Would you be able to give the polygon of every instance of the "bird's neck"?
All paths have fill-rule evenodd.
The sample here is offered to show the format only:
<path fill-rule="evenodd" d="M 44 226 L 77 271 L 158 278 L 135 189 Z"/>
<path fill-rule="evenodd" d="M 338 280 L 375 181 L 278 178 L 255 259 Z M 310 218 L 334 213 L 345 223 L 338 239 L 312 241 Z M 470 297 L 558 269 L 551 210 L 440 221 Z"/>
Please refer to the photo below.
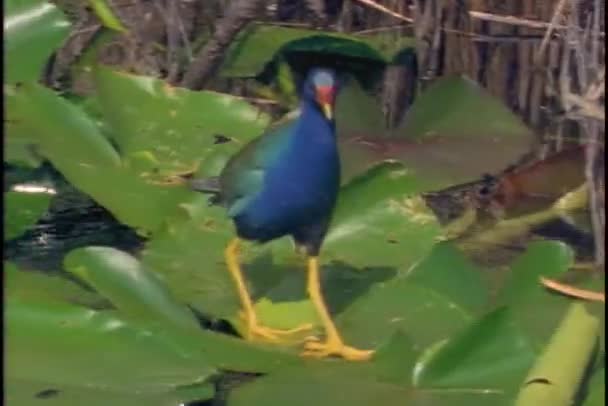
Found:
<path fill-rule="evenodd" d="M 305 141 L 309 142 L 312 140 L 335 142 L 335 125 L 333 121 L 328 120 L 312 101 L 303 100 L 301 106 L 301 113 L 298 125 L 300 131 L 295 131 L 298 135 L 306 139 Z"/>

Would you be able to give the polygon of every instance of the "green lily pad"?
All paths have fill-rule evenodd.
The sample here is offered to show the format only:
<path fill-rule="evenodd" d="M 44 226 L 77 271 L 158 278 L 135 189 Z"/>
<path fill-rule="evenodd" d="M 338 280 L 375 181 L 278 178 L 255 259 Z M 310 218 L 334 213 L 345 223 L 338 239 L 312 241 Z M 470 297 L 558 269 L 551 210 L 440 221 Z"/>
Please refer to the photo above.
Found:
<path fill-rule="evenodd" d="M 509 305 L 515 319 L 538 350 L 544 346 L 559 324 L 571 302 L 570 298 L 548 291 L 540 282 L 540 276 L 554 278 L 564 274 L 573 263 L 573 252 L 566 244 L 555 241 L 543 241 L 530 244 L 527 249 L 511 266 L 511 274 L 500 291 L 495 301 L 496 305 Z"/>
<path fill-rule="evenodd" d="M 255 24 L 242 32 L 234 43 L 229 48 L 221 70 L 222 76 L 237 77 L 254 77 L 261 73 L 267 64 L 282 53 L 301 53 L 306 52 L 344 57 L 350 57 L 371 63 L 375 62 L 383 64 L 390 60 L 400 50 L 415 46 L 412 38 L 406 37 L 397 42 L 393 41 L 387 49 L 380 45 L 380 38 L 356 36 L 331 32 L 321 32 L 313 30 L 282 27 L 274 25 Z"/>
<path fill-rule="evenodd" d="M 588 395 L 583 404 L 583 406 L 601 406 L 605 404 L 605 368 L 601 367 L 603 368 L 596 373 L 595 373 L 590 382 Z"/>
<path fill-rule="evenodd" d="M 95 76 L 96 93 L 106 121 L 112 129 L 113 138 L 120 148 L 125 164 L 141 176 L 151 179 L 162 179 L 169 176 L 196 172 L 199 164 L 218 149 L 217 136 L 227 137 L 230 142 L 241 145 L 253 137 L 259 135 L 268 123 L 269 117 L 246 102 L 233 96 L 207 91 L 197 92 L 172 87 L 164 82 L 151 77 L 139 76 L 116 72 L 98 65 Z"/>
<path fill-rule="evenodd" d="M 460 333 L 450 338 L 441 346 L 419 361 L 415 378 L 417 386 L 439 388 L 477 387 L 490 390 L 505 391 L 509 390 L 513 393 L 524 378 L 536 355 L 536 351 L 523 333 L 518 328 L 513 319 L 504 307 L 488 314 L 477 321 Z"/>
<path fill-rule="evenodd" d="M 61 275 L 57 275 L 31 270 L 21 270 L 15 264 L 8 262 L 4 262 L 4 278 L 6 298 L 16 298 L 22 300 L 47 300 L 72 303 L 94 308 L 109 307 L 109 304 L 100 296 L 79 286 L 74 282 Z"/>
<path fill-rule="evenodd" d="M 498 137 L 521 138 L 530 142 L 532 134 L 531 130 L 527 128 L 521 120 L 497 99 L 492 96 L 475 82 L 465 77 L 455 76 L 449 76 L 437 80 L 422 93 L 411 107 L 396 133 L 408 138 L 415 139 L 423 137 L 432 137 L 440 135 L 468 135 L 476 138 L 483 137 Z M 501 139 L 499 145 L 503 145 Z"/>
<path fill-rule="evenodd" d="M 440 225 L 432 212 L 419 196 L 426 186 L 424 180 L 414 176 L 398 163 L 386 163 L 377 166 L 359 177 L 354 179 L 341 190 L 336 211 L 323 247 L 322 257 L 326 260 L 335 260 L 359 267 L 381 266 L 405 267 L 426 256 L 433 247 L 441 233 Z"/>
<path fill-rule="evenodd" d="M 8 108 L 7 115 L 12 118 L 7 125 L 8 131 L 27 132 L 29 138 L 38 148 L 41 154 L 46 158 L 75 186 L 92 197 L 99 203 L 114 214 L 118 220 L 133 227 L 149 232 L 157 230 L 163 224 L 166 217 L 174 211 L 180 203 L 184 203 L 196 195 L 183 186 L 150 184 L 124 166 L 120 157 L 110 143 L 101 133 L 97 125 L 80 108 L 58 96 L 53 92 L 37 84 L 25 84 L 12 91 L 8 99 Z"/>
<path fill-rule="evenodd" d="M 184 328 L 199 328 L 198 323 L 190 311 L 175 301 L 157 274 L 147 271 L 142 267 L 137 259 L 124 252 L 108 247 L 88 247 L 72 251 L 65 257 L 65 269 L 89 284 L 106 297 L 124 314 L 148 320 L 162 321 Z"/>
<path fill-rule="evenodd" d="M 214 388 L 212 384 L 195 385 L 195 390 L 189 388 L 186 393 L 180 388 L 168 393 L 121 393 L 103 388 L 90 388 L 85 386 L 71 385 L 58 385 L 53 383 L 33 381 L 26 379 L 18 379 L 8 378 L 5 382 L 5 398 L 7 403 L 25 406 L 38 406 L 42 403 L 46 406 L 79 406 L 83 405 L 98 406 L 106 406 L 110 404 L 114 406 L 131 406 L 137 404 L 144 404 L 148 406 L 176 406 L 190 402 L 207 400 L 214 397 Z"/>
<path fill-rule="evenodd" d="M 366 160 L 392 159 L 400 161 L 408 168 L 430 182 L 435 179 L 435 190 L 478 179 L 485 173 L 498 173 L 515 162 L 528 152 L 535 141 L 532 131 L 512 112 L 499 100 L 491 95 L 476 83 L 464 77 L 449 76 L 437 80 L 417 97 L 405 116 L 403 122 L 384 139 L 353 140 L 349 149 L 359 150 Z"/>
<path fill-rule="evenodd" d="M 5 79 L 6 83 L 14 83 L 28 81 L 36 81 L 40 78 L 44 66 L 51 53 L 64 41 L 70 30 L 70 25 L 65 16 L 57 6 L 45 0 L 7 0 L 3 3 L 5 7 L 4 24 L 6 67 L 6 74 Z"/>
<path fill-rule="evenodd" d="M 18 237 L 38 221 L 41 216 L 47 211 L 52 195 L 45 193 L 27 193 L 12 191 L 4 193 L 6 208 L 4 214 L 4 235 L 5 241 Z"/>
<path fill-rule="evenodd" d="M 335 114 L 336 120 L 336 132 L 339 137 L 343 137 L 374 134 L 379 135 L 383 133 L 385 129 L 385 119 L 379 102 L 362 88 L 358 81 L 351 77 L 351 78 L 341 89 L 336 98 Z M 342 153 L 341 160 L 346 159 Z"/>
<path fill-rule="evenodd" d="M 468 312 L 472 314 L 479 314 L 487 303 L 488 299 L 488 288 L 484 282 L 482 275 L 485 270 L 479 269 L 461 252 L 452 244 L 447 241 L 436 244 L 431 253 L 407 272 L 408 281 L 421 286 L 431 287 L 435 291 L 457 303 Z"/>
<path fill-rule="evenodd" d="M 415 388 L 405 384 L 401 385 L 380 380 L 373 369 L 366 369 L 359 366 L 350 364 L 324 362 L 304 367 L 297 367 L 264 377 L 236 389 L 228 397 L 228 406 L 274 406 L 289 404 L 294 406 L 315 404 L 321 406 L 367 406 L 371 404 L 419 406 L 463 406 L 489 404 L 500 406 L 507 406 L 509 398 L 504 393 L 493 391 L 486 391 L 475 388 L 461 388 L 454 390 Z"/>
<path fill-rule="evenodd" d="M 13 136 L 10 134 L 5 134 L 4 145 L 5 147 L 4 162 L 9 164 L 31 168 L 38 168 L 42 163 L 41 157 L 36 153 L 32 143 L 26 139 Z"/>
<path fill-rule="evenodd" d="M 83 387 L 112 389 L 117 392 L 136 394 L 140 391 L 146 393 L 162 393 L 170 391 L 180 385 L 189 385 L 203 382 L 216 372 L 202 352 L 187 348 L 164 334 L 152 334 L 149 330 L 129 324 L 107 312 L 102 312 L 58 302 L 35 302 L 12 298 L 7 303 L 5 313 L 7 326 L 6 345 L 7 358 L 5 369 L 8 377 L 62 385 L 74 385 Z"/>

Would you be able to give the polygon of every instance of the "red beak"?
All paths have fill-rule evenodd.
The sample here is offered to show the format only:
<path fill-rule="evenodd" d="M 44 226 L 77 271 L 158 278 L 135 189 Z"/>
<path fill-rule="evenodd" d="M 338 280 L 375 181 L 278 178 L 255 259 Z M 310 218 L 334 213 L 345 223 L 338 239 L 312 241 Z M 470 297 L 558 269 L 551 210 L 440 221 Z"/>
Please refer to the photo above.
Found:
<path fill-rule="evenodd" d="M 318 86 L 316 89 L 316 96 L 317 102 L 321 108 L 321 109 L 328 120 L 333 120 L 333 109 L 335 94 L 334 87 L 330 86 Z"/>

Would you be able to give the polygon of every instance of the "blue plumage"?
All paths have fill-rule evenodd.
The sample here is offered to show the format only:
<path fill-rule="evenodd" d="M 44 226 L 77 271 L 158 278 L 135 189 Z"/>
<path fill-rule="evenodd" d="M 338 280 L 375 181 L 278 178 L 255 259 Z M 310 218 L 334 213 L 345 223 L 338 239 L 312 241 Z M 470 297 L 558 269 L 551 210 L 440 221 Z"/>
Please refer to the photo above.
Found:
<path fill-rule="evenodd" d="M 238 236 L 227 245 L 225 252 L 226 265 L 234 281 L 242 306 L 241 316 L 244 322 L 244 336 L 251 340 L 260 338 L 277 342 L 283 336 L 310 329 L 313 325 L 307 324 L 288 330 L 278 330 L 260 324 L 238 260 L 240 240 L 245 239 L 263 242 L 291 234 L 297 244 L 304 247 L 307 252 L 307 291 L 326 333 L 325 341 L 312 340 L 305 343 L 302 355 L 313 357 L 339 356 L 345 359 L 356 361 L 368 360 L 373 355 L 373 350 L 362 350 L 346 345 L 332 320 L 322 296 L 319 273 L 319 250 L 327 229 L 336 200 L 340 182 L 340 168 L 333 117 L 333 107 L 335 99 L 336 79 L 332 70 L 314 69 L 309 74 L 303 88 L 301 99 L 301 114 L 295 122 L 279 127 L 248 144 L 229 161 L 219 177 L 219 186 L 213 182 L 197 181 L 192 184 L 193 188 L 203 191 L 219 192 L 217 201 L 227 207 L 229 215 L 235 223 Z"/>
<path fill-rule="evenodd" d="M 323 102 L 333 104 L 333 91 L 336 85 L 333 71 L 317 69 L 310 72 L 303 88 L 300 115 L 296 121 L 278 128 L 255 140 L 246 146 L 230 160 L 220 176 L 221 200 L 228 208 L 228 214 L 234 221 L 240 238 L 264 242 L 290 234 L 298 244 L 305 247 L 310 255 L 317 255 L 336 201 L 340 180 L 340 168 L 333 120 L 323 109 Z M 328 97 L 319 96 L 319 88 L 332 90 Z"/>

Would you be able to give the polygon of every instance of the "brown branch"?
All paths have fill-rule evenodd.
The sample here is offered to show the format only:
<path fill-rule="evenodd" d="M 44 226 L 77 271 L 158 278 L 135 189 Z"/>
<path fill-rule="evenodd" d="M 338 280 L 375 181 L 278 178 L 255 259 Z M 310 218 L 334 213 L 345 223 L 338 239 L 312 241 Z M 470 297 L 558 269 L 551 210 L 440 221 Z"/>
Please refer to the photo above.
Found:
<path fill-rule="evenodd" d="M 543 285 L 549 289 L 573 297 L 584 300 L 605 302 L 605 293 L 591 291 L 574 287 L 569 285 L 563 284 L 548 278 L 541 277 L 540 280 Z"/>
<path fill-rule="evenodd" d="M 218 23 L 213 36 L 194 59 L 184 75 L 181 85 L 194 90 L 199 90 L 203 88 L 206 82 L 215 72 L 223 60 L 225 50 L 241 30 L 258 15 L 265 5 L 265 1 L 261 0 L 236 0 L 230 4 L 225 16 Z"/>
<path fill-rule="evenodd" d="M 522 18 L 510 15 L 498 15 L 485 12 L 471 10 L 467 12 L 471 18 L 483 21 L 487 21 L 530 28 L 541 29 L 562 30 L 567 30 L 569 26 L 555 24 L 552 22 L 548 22 Z M 358 2 L 401 20 L 409 23 L 413 23 L 414 19 L 407 17 L 373 1 L 374 0 L 355 0 Z M 606 33 L 602 32 L 598 34 L 604 38 L 605 34 Z M 410 7 L 415 9 L 415 6 Z"/>
<path fill-rule="evenodd" d="M 546 31 L 542 42 L 535 57 L 535 65 L 539 66 L 544 56 L 544 54 L 550 38 L 558 21 L 562 15 L 567 0 L 560 0 L 556 6 L 549 26 Z"/>

